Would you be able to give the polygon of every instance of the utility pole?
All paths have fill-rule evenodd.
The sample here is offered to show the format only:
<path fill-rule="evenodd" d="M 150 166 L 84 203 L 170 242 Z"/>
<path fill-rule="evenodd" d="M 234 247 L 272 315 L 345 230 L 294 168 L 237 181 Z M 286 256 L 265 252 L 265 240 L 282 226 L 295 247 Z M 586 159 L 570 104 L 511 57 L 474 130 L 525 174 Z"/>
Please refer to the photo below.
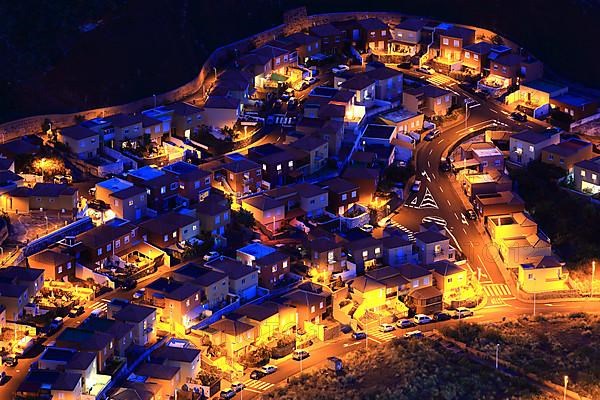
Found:
<path fill-rule="evenodd" d="M 497 344 L 496 343 L 496 347 L 495 364 L 495 368 L 498 369 L 498 365 L 499 351 L 499 346 L 501 345 Z"/>

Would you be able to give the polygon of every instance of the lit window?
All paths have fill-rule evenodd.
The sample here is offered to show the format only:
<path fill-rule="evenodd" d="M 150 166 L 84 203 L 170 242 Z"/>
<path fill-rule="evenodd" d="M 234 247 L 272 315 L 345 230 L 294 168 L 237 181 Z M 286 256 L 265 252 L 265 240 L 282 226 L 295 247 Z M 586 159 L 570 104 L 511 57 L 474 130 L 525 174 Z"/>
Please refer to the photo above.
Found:
<path fill-rule="evenodd" d="M 275 266 L 272 266 L 272 273 L 275 273 L 277 270 L 277 265 L 273 265 Z"/>
<path fill-rule="evenodd" d="M 61 274 L 63 270 L 62 266 L 59 266 L 58 269 L 58 274 Z"/>
<path fill-rule="evenodd" d="M 592 174 L 591 176 L 592 180 L 596 180 L 597 179 L 597 175 L 596 174 Z"/>
<path fill-rule="evenodd" d="M 285 270 L 286 267 L 287 269 L 288 263 L 286 259 L 285 262 L 284 260 L 282 266 Z"/>
<path fill-rule="evenodd" d="M 108 253 L 109 250 L 110 252 L 112 248 L 112 244 L 108 243 L 110 244 L 107 244 L 106 249 Z"/>
<path fill-rule="evenodd" d="M 351 193 L 351 197 L 354 198 L 357 196 L 357 192 L 356 191 L 352 191 Z"/>
<path fill-rule="evenodd" d="M 533 153 L 534 151 L 534 146 L 529 145 L 531 146 L 529 146 L 529 151 Z"/>
<path fill-rule="evenodd" d="M 134 205 L 134 201 L 132 200 L 130 200 L 128 204 L 130 205 L 128 206 L 133 206 Z"/>
<path fill-rule="evenodd" d="M 115 243 L 115 248 L 119 248 L 121 243 L 120 244 L 120 240 L 117 240 Z"/>
<path fill-rule="evenodd" d="M 454 40 L 453 42 L 453 46 L 455 47 L 459 47 L 460 45 L 460 44 L 459 40 Z"/>
<path fill-rule="evenodd" d="M 163 194 L 167 193 L 166 192 L 166 187 L 164 186 L 163 185 L 160 189 L 160 193 Z"/>
<path fill-rule="evenodd" d="M 193 225 L 192 230 L 195 231 L 197 230 L 197 226 L 195 225 Z"/>
<path fill-rule="evenodd" d="M 172 233 L 172 237 L 175 238 L 177 237 L 177 232 L 175 231 L 173 232 Z"/>
<path fill-rule="evenodd" d="M 380 254 L 381 250 L 378 246 L 376 249 L 375 247 L 375 254 Z"/>
<path fill-rule="evenodd" d="M 428 285 L 429 283 L 429 277 L 424 277 L 423 281 L 425 285 Z"/>
<path fill-rule="evenodd" d="M 322 302 L 320 302 L 319 307 L 320 305 L 320 309 L 322 309 L 324 307 L 324 303 Z"/>
<path fill-rule="evenodd" d="M 315 305 L 311 306 L 311 313 L 314 313 L 315 311 L 315 306 L 313 306 Z"/>
<path fill-rule="evenodd" d="M 124 238 L 124 242 L 125 244 L 129 243 L 129 236 L 125 236 Z"/>
<path fill-rule="evenodd" d="M 580 174 L 583 178 L 584 177 L 586 176 L 586 173 L 583 169 Z"/>
<path fill-rule="evenodd" d="M 278 164 L 276 169 L 278 170 L 276 171 L 281 171 L 282 167 L 281 164 Z"/>
<path fill-rule="evenodd" d="M 289 161 L 288 164 L 288 165 L 291 169 L 293 166 L 293 161 Z"/>
<path fill-rule="evenodd" d="M 475 53 L 473 58 L 476 60 L 480 59 L 478 58 L 480 57 L 476 54 Z"/>
<path fill-rule="evenodd" d="M 447 38 L 443 38 L 443 43 L 444 45 L 448 45 L 449 44 L 449 40 Z"/>
<path fill-rule="evenodd" d="M 102 255 L 102 248 L 99 248 L 97 251 L 97 255 L 99 256 Z"/>
<path fill-rule="evenodd" d="M 164 235 L 163 240 L 165 242 L 169 241 L 168 240 L 168 235 Z"/>
<path fill-rule="evenodd" d="M 190 302 L 188 298 L 186 301 L 186 307 L 189 307 L 190 306 Z"/>
<path fill-rule="evenodd" d="M 466 59 L 470 59 L 470 52 L 465 52 L 465 57 Z"/>
<path fill-rule="evenodd" d="M 347 200 L 347 194 L 342 194 L 341 199 L 343 201 Z"/>
<path fill-rule="evenodd" d="M 264 171 L 265 169 L 265 172 L 267 168 L 266 164 L 263 164 L 262 167 Z"/>
<path fill-rule="evenodd" d="M 224 221 L 228 221 L 229 217 L 229 213 L 227 212 L 223 214 L 223 219 Z"/>
<path fill-rule="evenodd" d="M 365 249 L 362 253 L 363 258 L 367 258 L 368 256 L 368 251 L 366 250 Z"/>
<path fill-rule="evenodd" d="M 199 295 L 200 294 L 196 293 L 195 298 L 196 301 L 200 300 L 199 299 Z"/>

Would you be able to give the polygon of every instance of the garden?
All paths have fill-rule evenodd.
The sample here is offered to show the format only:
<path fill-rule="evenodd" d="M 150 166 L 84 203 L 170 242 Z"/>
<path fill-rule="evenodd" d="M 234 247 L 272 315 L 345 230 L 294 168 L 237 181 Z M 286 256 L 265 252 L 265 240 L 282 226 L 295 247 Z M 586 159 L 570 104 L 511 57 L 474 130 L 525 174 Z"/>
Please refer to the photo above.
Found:
<path fill-rule="evenodd" d="M 442 331 L 446 336 L 464 343 L 468 346 L 487 354 L 494 354 L 499 343 L 499 358 L 543 379 L 562 386 L 564 377 L 569 376 L 569 389 L 587 397 L 596 399 L 600 398 L 600 317 L 581 313 L 572 313 L 567 315 L 538 316 L 534 318 L 523 317 L 516 320 L 484 325 L 465 323 L 445 327 Z"/>

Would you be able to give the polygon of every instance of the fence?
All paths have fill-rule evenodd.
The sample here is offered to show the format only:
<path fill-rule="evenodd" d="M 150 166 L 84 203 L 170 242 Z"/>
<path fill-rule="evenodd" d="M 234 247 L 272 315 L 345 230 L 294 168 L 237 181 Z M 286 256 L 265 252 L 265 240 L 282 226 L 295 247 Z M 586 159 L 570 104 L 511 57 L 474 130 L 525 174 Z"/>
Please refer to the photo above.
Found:
<path fill-rule="evenodd" d="M 220 320 L 222 316 L 226 314 L 234 311 L 240 307 L 240 302 L 239 297 L 236 301 L 222 308 L 215 312 L 210 316 L 204 319 L 197 324 L 192 327 L 193 330 L 200 330 L 207 327 L 212 324 Z"/>
<path fill-rule="evenodd" d="M 23 250 L 23 255 L 26 257 L 39 252 L 51 245 L 63 239 L 67 236 L 75 236 L 92 228 L 92 221 L 90 217 L 85 217 L 81 219 L 71 223 L 68 225 L 29 243 Z"/>

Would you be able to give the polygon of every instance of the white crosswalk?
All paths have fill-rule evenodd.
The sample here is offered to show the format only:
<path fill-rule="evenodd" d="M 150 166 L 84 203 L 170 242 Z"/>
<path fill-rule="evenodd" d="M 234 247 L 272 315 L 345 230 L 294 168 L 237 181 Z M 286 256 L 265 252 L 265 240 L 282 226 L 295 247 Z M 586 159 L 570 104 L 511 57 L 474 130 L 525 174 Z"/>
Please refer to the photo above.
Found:
<path fill-rule="evenodd" d="M 249 379 L 245 383 L 244 381 L 245 390 L 250 390 L 254 389 L 256 391 L 264 391 L 269 389 L 275 385 L 273 384 L 265 381 Z"/>
<path fill-rule="evenodd" d="M 100 309 L 101 310 L 106 311 L 108 307 L 108 304 L 109 300 L 105 299 L 100 300 L 102 301 L 98 301 L 89 306 L 92 310 Z"/>
<path fill-rule="evenodd" d="M 483 289 L 488 296 L 491 297 L 512 297 L 512 294 L 509 288 L 506 284 L 489 284 L 487 285 L 483 285 Z"/>
<path fill-rule="evenodd" d="M 444 219 L 440 217 L 434 216 L 427 216 L 422 219 L 423 224 L 424 223 L 429 222 L 433 222 L 443 227 L 447 227 L 447 221 Z"/>
<path fill-rule="evenodd" d="M 378 330 L 372 329 L 374 330 L 369 330 L 368 334 L 369 340 L 374 340 L 382 343 L 387 342 L 396 337 L 396 336 L 393 331 L 391 332 L 382 332 L 377 329 Z"/>
<path fill-rule="evenodd" d="M 437 75 L 427 78 L 428 82 L 439 85 L 447 85 L 453 83 L 453 80 L 450 78 L 440 74 L 435 74 Z"/>
<path fill-rule="evenodd" d="M 428 188 L 426 188 L 425 193 L 418 208 L 423 209 L 429 208 L 434 209 L 439 209 L 437 203 Z"/>
<path fill-rule="evenodd" d="M 409 240 L 413 242 L 415 241 L 414 234 L 411 230 L 407 228 L 395 221 L 392 221 L 390 225 L 400 230 L 406 234 Z"/>

